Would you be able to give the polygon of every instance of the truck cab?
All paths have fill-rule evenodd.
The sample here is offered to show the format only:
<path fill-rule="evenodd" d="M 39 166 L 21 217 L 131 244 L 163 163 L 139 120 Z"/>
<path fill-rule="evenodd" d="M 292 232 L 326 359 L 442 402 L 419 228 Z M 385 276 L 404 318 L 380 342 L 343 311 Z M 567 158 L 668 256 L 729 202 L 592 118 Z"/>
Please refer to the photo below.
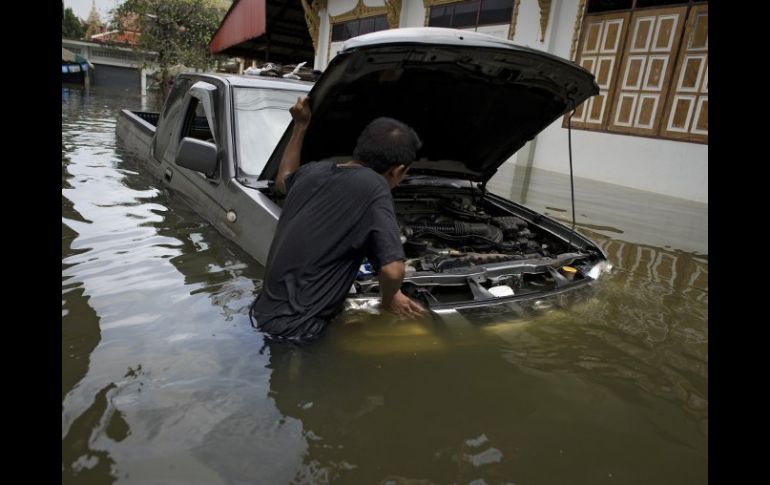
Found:
<path fill-rule="evenodd" d="M 128 112 L 123 114 L 141 117 L 148 124 L 156 124 L 146 156 L 148 170 L 165 185 L 181 197 L 197 212 L 230 239 L 236 239 L 245 250 L 264 264 L 271 239 L 248 234 L 254 232 L 273 234 L 280 209 L 270 197 L 267 183 L 257 179 L 291 119 L 288 109 L 300 96 L 305 96 L 312 86 L 310 82 L 283 79 L 201 74 L 184 74 L 178 76 L 160 114 Z M 263 207 L 261 211 L 239 210 L 255 203 Z"/>

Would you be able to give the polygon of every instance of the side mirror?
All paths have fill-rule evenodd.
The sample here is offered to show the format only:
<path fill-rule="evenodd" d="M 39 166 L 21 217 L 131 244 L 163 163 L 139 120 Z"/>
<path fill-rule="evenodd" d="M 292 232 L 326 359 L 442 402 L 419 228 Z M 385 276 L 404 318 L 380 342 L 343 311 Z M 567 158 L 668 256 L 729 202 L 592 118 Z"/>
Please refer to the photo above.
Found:
<path fill-rule="evenodd" d="M 214 144 L 189 137 L 186 137 L 181 140 L 174 160 L 177 165 L 200 172 L 208 176 L 213 175 L 217 165 L 217 149 Z"/>

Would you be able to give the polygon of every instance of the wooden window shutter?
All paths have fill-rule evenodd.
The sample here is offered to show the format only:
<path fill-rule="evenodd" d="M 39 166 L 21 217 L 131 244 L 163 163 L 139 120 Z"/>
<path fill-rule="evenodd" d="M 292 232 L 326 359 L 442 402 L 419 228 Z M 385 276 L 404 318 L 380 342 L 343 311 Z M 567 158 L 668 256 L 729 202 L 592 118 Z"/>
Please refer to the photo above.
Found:
<path fill-rule="evenodd" d="M 576 108 L 575 114 L 572 119 L 572 126 L 578 128 L 600 130 L 606 129 L 610 102 L 612 98 L 614 82 L 618 72 L 620 55 L 630 13 L 613 13 L 611 14 L 585 16 L 583 23 L 576 62 L 580 66 L 594 74 L 600 90 L 599 94 L 588 99 Z"/>
<path fill-rule="evenodd" d="M 608 131 L 648 136 L 658 135 L 661 120 L 674 68 L 676 54 L 684 27 L 687 7 L 645 10 L 633 12 L 630 23 L 630 34 L 625 46 L 622 62 L 608 125 Z"/>
<path fill-rule="evenodd" d="M 689 15 L 684 37 L 677 64 L 661 127 L 661 136 L 675 139 L 695 142 L 708 143 L 708 4 L 693 7 Z"/>

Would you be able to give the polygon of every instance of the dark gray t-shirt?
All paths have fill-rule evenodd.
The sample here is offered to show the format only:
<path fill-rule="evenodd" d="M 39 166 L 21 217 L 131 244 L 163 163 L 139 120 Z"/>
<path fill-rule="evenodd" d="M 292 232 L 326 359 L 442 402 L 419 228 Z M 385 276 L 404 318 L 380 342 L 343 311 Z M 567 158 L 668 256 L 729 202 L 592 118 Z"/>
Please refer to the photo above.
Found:
<path fill-rule="evenodd" d="M 262 291 L 251 310 L 257 327 L 275 337 L 294 339 L 308 339 L 316 337 L 323 331 L 329 319 L 339 312 L 365 256 L 378 271 L 381 266 L 405 258 L 389 188 L 385 179 L 370 168 L 359 166 L 339 166 L 331 162 L 314 162 L 302 166 L 286 178 L 287 195 L 268 257 Z"/>

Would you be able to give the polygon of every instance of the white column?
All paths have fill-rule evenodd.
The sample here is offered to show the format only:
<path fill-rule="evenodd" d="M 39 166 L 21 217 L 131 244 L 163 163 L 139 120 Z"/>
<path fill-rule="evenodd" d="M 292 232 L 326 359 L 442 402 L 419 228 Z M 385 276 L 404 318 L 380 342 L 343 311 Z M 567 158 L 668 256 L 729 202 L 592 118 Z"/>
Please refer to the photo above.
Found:
<path fill-rule="evenodd" d="M 324 70 L 329 62 L 328 55 L 330 26 L 328 12 L 327 8 L 319 11 L 319 23 L 316 55 L 314 62 L 314 69 L 319 70 Z"/>

